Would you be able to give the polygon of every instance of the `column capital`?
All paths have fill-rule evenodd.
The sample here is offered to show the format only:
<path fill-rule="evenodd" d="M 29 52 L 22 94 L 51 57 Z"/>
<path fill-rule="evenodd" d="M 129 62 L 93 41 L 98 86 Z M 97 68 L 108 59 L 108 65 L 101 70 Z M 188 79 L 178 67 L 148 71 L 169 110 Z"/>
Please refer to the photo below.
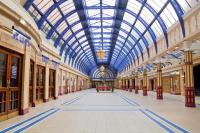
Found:
<path fill-rule="evenodd" d="M 192 41 L 185 40 L 184 42 L 183 40 L 184 51 L 190 51 L 191 50 L 190 45 L 192 42 Z"/>
<path fill-rule="evenodd" d="M 135 75 L 134 77 L 137 78 L 138 76 L 138 70 L 137 72 L 136 70 Z"/>
<path fill-rule="evenodd" d="M 143 64 L 142 68 L 143 66 L 143 69 L 146 69 L 146 65 L 148 64 L 144 63 L 146 64 Z"/>
<path fill-rule="evenodd" d="M 143 68 L 143 75 L 146 75 L 147 73 L 147 69 L 145 68 Z"/>
<path fill-rule="evenodd" d="M 161 63 L 161 57 L 157 57 L 154 62 L 154 63 L 159 64 L 157 63 Z"/>
<path fill-rule="evenodd" d="M 162 71 L 161 63 L 157 63 L 157 71 L 160 72 Z"/>

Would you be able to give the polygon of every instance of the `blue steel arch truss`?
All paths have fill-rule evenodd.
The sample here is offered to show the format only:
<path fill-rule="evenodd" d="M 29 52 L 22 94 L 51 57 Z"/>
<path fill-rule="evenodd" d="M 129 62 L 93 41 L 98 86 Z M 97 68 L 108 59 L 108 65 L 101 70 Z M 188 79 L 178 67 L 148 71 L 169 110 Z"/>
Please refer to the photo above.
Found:
<path fill-rule="evenodd" d="M 92 71 L 93 68 L 98 68 L 99 65 L 105 64 L 114 69 L 120 71 L 138 61 L 139 56 L 143 57 L 143 53 L 146 52 L 149 58 L 149 45 L 153 44 L 157 54 L 157 38 L 163 34 L 166 42 L 166 48 L 168 46 L 167 28 L 177 21 L 180 23 L 183 37 L 185 37 L 185 31 L 184 27 L 183 16 L 186 11 L 183 4 L 185 2 L 190 8 L 190 2 L 186 0 L 182 3 L 177 2 L 180 0 L 67 0 L 27 0 L 24 7 L 35 20 L 39 29 L 45 32 L 47 39 L 54 39 L 54 46 L 60 50 L 60 55 L 65 59 L 66 63 L 70 64 L 75 68 L 89 75 Z M 96 53 L 99 50 L 105 50 L 105 59 L 100 59 Z"/>

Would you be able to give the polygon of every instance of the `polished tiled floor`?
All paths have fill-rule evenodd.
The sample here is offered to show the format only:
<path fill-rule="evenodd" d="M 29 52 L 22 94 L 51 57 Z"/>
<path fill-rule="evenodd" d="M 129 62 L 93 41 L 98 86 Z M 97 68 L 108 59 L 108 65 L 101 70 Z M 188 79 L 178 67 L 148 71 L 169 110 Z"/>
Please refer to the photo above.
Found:
<path fill-rule="evenodd" d="M 57 100 L 48 102 L 48 103 L 41 104 L 35 108 L 31 108 L 29 113 L 23 116 L 19 116 L 0 123 L 0 132 L 13 132 L 42 133 L 154 133 L 171 132 L 169 133 L 178 132 L 185 132 L 200 133 L 200 107 L 194 108 L 184 108 L 184 97 L 180 96 L 176 96 L 168 94 L 164 94 L 164 100 L 156 100 L 155 96 L 155 92 L 149 92 L 147 97 L 142 96 L 142 92 L 140 90 L 140 94 L 136 95 L 133 93 L 117 90 L 113 93 L 98 93 L 93 89 L 88 90 L 69 94 L 61 97 Z"/>

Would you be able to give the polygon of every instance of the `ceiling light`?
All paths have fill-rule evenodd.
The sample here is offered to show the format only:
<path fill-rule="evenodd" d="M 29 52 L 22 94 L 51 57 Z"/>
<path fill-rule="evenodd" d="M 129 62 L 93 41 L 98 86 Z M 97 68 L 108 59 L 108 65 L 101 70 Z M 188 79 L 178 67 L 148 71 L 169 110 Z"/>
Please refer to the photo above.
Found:
<path fill-rule="evenodd" d="M 20 21 L 21 24 L 26 25 L 26 21 L 25 20 L 21 18 Z"/>
<path fill-rule="evenodd" d="M 103 50 L 99 50 L 97 51 L 97 55 L 100 59 L 104 59 L 105 57 L 105 51 Z"/>
<path fill-rule="evenodd" d="M 175 47 L 176 51 L 179 47 L 177 47 L 179 46 Z"/>

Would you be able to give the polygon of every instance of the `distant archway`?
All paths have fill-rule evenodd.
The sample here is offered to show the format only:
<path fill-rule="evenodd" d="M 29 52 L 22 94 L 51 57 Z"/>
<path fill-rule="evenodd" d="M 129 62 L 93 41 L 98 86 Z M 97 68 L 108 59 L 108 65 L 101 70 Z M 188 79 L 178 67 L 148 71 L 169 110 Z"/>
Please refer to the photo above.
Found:
<path fill-rule="evenodd" d="M 110 68 L 108 67 L 104 67 L 106 68 L 102 71 L 104 71 L 104 75 L 102 77 L 102 72 L 100 68 L 100 67 L 93 69 L 90 75 L 91 77 L 91 79 L 95 80 L 96 78 L 96 80 L 104 78 L 102 79 L 107 80 L 112 80 L 110 79 L 114 80 L 116 77 L 116 72 Z"/>

